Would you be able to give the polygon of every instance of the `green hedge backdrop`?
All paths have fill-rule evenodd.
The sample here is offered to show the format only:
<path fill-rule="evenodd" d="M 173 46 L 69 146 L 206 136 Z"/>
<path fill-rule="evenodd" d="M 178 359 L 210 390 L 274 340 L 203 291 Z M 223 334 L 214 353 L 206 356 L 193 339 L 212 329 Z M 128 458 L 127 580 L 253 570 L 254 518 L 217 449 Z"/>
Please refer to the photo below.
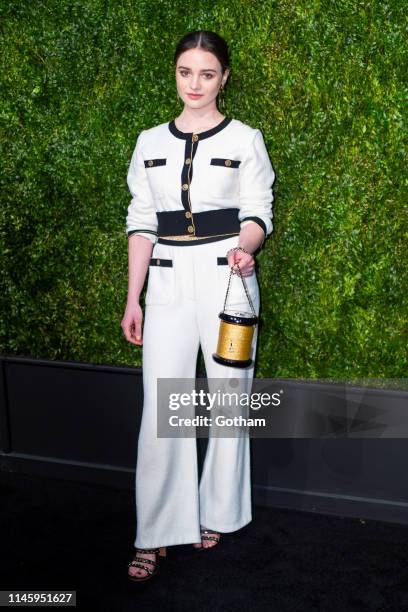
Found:
<path fill-rule="evenodd" d="M 127 281 L 127 239 L 123 229 L 130 196 L 126 182 L 127 168 L 139 131 L 179 115 L 172 60 L 176 42 L 189 30 L 211 29 L 226 37 L 231 49 L 231 76 L 226 94 L 225 114 L 262 130 L 276 174 L 273 233 L 258 256 L 263 308 L 256 376 L 338 379 L 360 377 L 401 378 L 407 375 L 408 299 L 406 166 L 402 104 L 406 96 L 406 5 L 398 0 L 283 1 L 97 0 L 50 0 L 22 2 L 2 0 L 1 7 L 1 230 L 1 354 L 108 364 L 141 364 L 142 350 L 125 342 L 120 326 L 126 301 Z"/>

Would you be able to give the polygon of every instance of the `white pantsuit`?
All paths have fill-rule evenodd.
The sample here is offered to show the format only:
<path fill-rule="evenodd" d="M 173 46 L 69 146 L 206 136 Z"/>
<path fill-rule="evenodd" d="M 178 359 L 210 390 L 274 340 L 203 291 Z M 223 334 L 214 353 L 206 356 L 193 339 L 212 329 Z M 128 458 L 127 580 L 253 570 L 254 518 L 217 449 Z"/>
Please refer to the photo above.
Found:
<path fill-rule="evenodd" d="M 153 245 L 148 278 L 143 327 L 143 370 L 144 404 L 138 443 L 135 484 L 137 528 L 135 548 L 148 548 L 201 542 L 200 525 L 218 532 L 232 532 L 251 522 L 250 441 L 248 436 L 224 437 L 210 436 L 202 473 L 199 481 L 196 442 L 193 437 L 157 438 L 157 378 L 195 378 L 198 351 L 201 344 L 208 378 L 240 379 L 246 392 L 250 393 L 254 367 L 238 368 L 222 365 L 214 361 L 212 354 L 216 351 L 220 322 L 218 315 L 223 308 L 230 270 L 226 260 L 227 250 L 239 244 L 239 228 L 248 223 L 259 223 L 267 236 L 272 230 L 272 186 L 274 175 L 260 132 L 238 121 L 225 118 L 219 126 L 196 135 L 179 131 L 173 121 L 141 132 L 129 167 L 128 182 L 133 198 L 128 210 L 126 230 L 128 235 L 138 233 L 150 239 Z M 235 274 L 231 283 L 227 308 L 250 311 L 241 279 Z M 260 307 L 258 281 L 255 272 L 245 280 L 257 315 Z M 252 343 L 251 358 L 255 359 L 258 332 L 256 327 Z"/>

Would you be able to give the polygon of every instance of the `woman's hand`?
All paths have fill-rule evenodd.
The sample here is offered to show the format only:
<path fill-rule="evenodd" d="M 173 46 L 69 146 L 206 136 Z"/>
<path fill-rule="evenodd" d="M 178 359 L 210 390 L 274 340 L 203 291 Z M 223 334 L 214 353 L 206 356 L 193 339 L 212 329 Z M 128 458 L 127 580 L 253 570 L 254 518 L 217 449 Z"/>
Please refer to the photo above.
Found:
<path fill-rule="evenodd" d="M 137 345 L 142 345 L 143 341 L 142 334 L 142 329 L 143 313 L 138 301 L 134 303 L 128 303 L 121 323 L 121 327 L 126 339 L 131 343 Z"/>
<path fill-rule="evenodd" d="M 227 254 L 228 265 L 234 269 L 234 273 L 238 274 L 237 267 L 238 263 L 242 276 L 251 276 L 254 270 L 255 262 L 253 255 L 240 250 L 230 250 Z"/>

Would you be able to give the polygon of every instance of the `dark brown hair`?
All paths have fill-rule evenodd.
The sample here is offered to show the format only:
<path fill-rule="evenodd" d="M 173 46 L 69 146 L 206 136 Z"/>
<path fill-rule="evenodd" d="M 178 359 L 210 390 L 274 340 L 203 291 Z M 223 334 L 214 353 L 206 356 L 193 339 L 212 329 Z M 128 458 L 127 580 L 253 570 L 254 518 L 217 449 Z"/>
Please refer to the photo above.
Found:
<path fill-rule="evenodd" d="M 174 58 L 174 65 L 176 65 L 179 57 L 182 53 L 190 49 L 199 48 L 213 53 L 217 58 L 221 65 L 223 75 L 227 67 L 229 69 L 229 52 L 227 43 L 221 36 L 214 32 L 205 30 L 199 30 L 197 31 L 190 32 L 181 38 L 176 47 Z"/>

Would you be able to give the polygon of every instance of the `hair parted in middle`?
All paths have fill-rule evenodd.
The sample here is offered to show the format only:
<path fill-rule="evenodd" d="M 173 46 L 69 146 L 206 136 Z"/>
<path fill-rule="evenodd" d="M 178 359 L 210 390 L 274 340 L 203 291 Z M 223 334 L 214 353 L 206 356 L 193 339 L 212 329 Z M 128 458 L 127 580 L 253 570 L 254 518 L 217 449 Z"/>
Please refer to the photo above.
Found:
<path fill-rule="evenodd" d="M 196 48 L 200 48 L 213 54 L 216 56 L 221 66 L 222 73 L 223 75 L 227 67 L 230 71 L 230 62 L 228 46 L 224 38 L 214 32 L 207 30 L 196 30 L 188 33 L 181 38 L 177 44 L 174 56 L 174 65 L 176 65 L 179 57 L 182 53 L 190 49 Z"/>

